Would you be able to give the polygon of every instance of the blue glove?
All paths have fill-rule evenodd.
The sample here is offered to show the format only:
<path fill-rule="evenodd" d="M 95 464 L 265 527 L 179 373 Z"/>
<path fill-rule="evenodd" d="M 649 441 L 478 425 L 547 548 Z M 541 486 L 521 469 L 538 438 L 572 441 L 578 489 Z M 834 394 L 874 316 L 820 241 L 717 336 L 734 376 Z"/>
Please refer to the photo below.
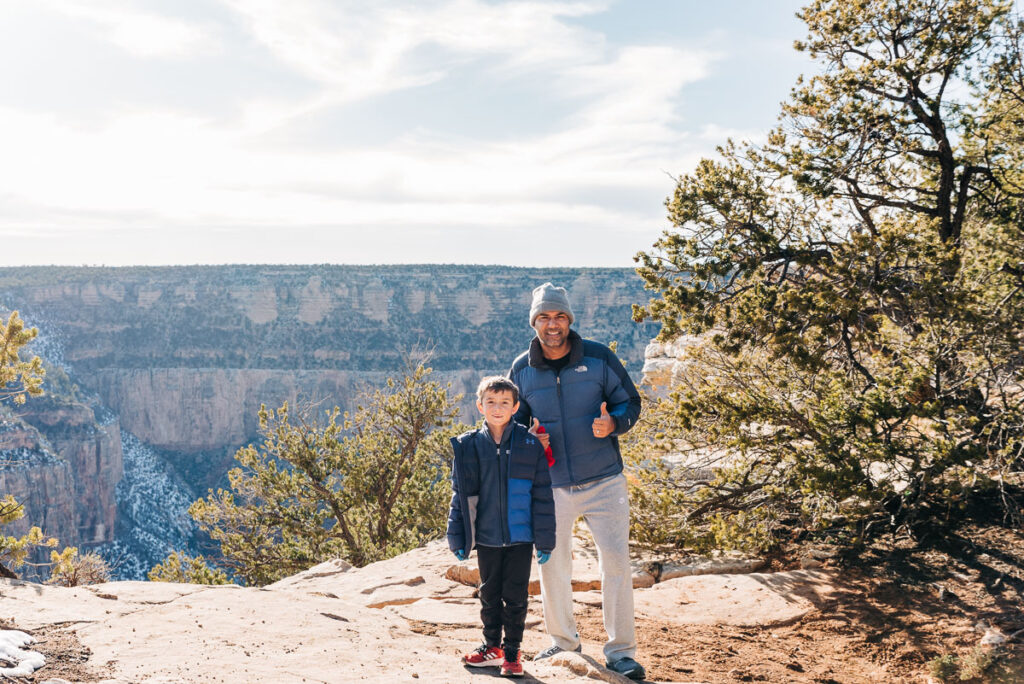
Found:
<path fill-rule="evenodd" d="M 467 559 L 467 555 L 464 549 L 460 549 L 453 552 L 459 561 L 464 561 Z"/>
<path fill-rule="evenodd" d="M 537 553 L 537 558 L 538 564 L 542 565 L 547 562 L 550 558 L 550 552 L 546 551 L 542 551 L 538 550 Z"/>

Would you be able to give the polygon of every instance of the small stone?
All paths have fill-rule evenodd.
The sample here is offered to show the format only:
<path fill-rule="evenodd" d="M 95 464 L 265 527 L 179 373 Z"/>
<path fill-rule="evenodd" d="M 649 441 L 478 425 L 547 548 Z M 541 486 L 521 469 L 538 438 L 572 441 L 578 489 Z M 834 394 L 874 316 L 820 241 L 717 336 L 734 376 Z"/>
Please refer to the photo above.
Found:
<path fill-rule="evenodd" d="M 993 648 L 1003 645 L 1007 640 L 1007 636 L 998 629 L 997 628 L 990 627 L 985 632 L 982 638 L 979 642 L 981 646 Z"/>
<path fill-rule="evenodd" d="M 478 586 L 480 581 L 480 576 L 478 566 L 465 563 L 450 566 L 445 573 L 445 578 L 458 583 L 474 587 Z"/>

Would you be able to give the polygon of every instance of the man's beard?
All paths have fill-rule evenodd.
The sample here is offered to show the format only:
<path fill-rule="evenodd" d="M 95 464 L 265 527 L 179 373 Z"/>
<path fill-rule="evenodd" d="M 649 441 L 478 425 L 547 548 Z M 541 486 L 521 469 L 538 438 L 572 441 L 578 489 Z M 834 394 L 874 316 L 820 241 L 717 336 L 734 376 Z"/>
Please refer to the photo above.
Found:
<path fill-rule="evenodd" d="M 542 345 L 550 347 L 558 348 L 563 346 L 567 339 L 567 334 L 559 332 L 550 337 L 546 334 L 539 335 L 539 340 Z"/>

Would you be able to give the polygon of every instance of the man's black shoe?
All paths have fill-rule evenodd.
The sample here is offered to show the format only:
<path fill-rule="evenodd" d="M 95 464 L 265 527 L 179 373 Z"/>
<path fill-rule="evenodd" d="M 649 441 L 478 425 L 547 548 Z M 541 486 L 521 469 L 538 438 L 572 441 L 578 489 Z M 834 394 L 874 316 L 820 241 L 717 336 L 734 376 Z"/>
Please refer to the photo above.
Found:
<path fill-rule="evenodd" d="M 607 668 L 632 680 L 643 680 L 646 674 L 644 668 L 632 658 L 625 657 L 612 662 L 606 662 Z"/>

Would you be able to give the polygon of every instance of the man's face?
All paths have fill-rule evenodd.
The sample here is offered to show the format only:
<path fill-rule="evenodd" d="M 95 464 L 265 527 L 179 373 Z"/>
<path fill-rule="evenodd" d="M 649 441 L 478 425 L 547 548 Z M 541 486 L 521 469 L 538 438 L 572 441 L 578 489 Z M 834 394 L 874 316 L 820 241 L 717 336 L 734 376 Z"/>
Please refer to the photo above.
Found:
<path fill-rule="evenodd" d="M 515 401 L 511 392 L 505 391 L 486 391 L 482 399 L 477 401 L 478 410 L 482 413 L 489 424 L 497 426 L 503 426 L 508 423 L 519 407 L 519 402 Z"/>
<path fill-rule="evenodd" d="M 570 325 L 570 319 L 566 313 L 559 311 L 544 311 L 537 316 L 533 325 L 540 343 L 546 347 L 553 349 L 561 349 L 567 344 Z"/>

